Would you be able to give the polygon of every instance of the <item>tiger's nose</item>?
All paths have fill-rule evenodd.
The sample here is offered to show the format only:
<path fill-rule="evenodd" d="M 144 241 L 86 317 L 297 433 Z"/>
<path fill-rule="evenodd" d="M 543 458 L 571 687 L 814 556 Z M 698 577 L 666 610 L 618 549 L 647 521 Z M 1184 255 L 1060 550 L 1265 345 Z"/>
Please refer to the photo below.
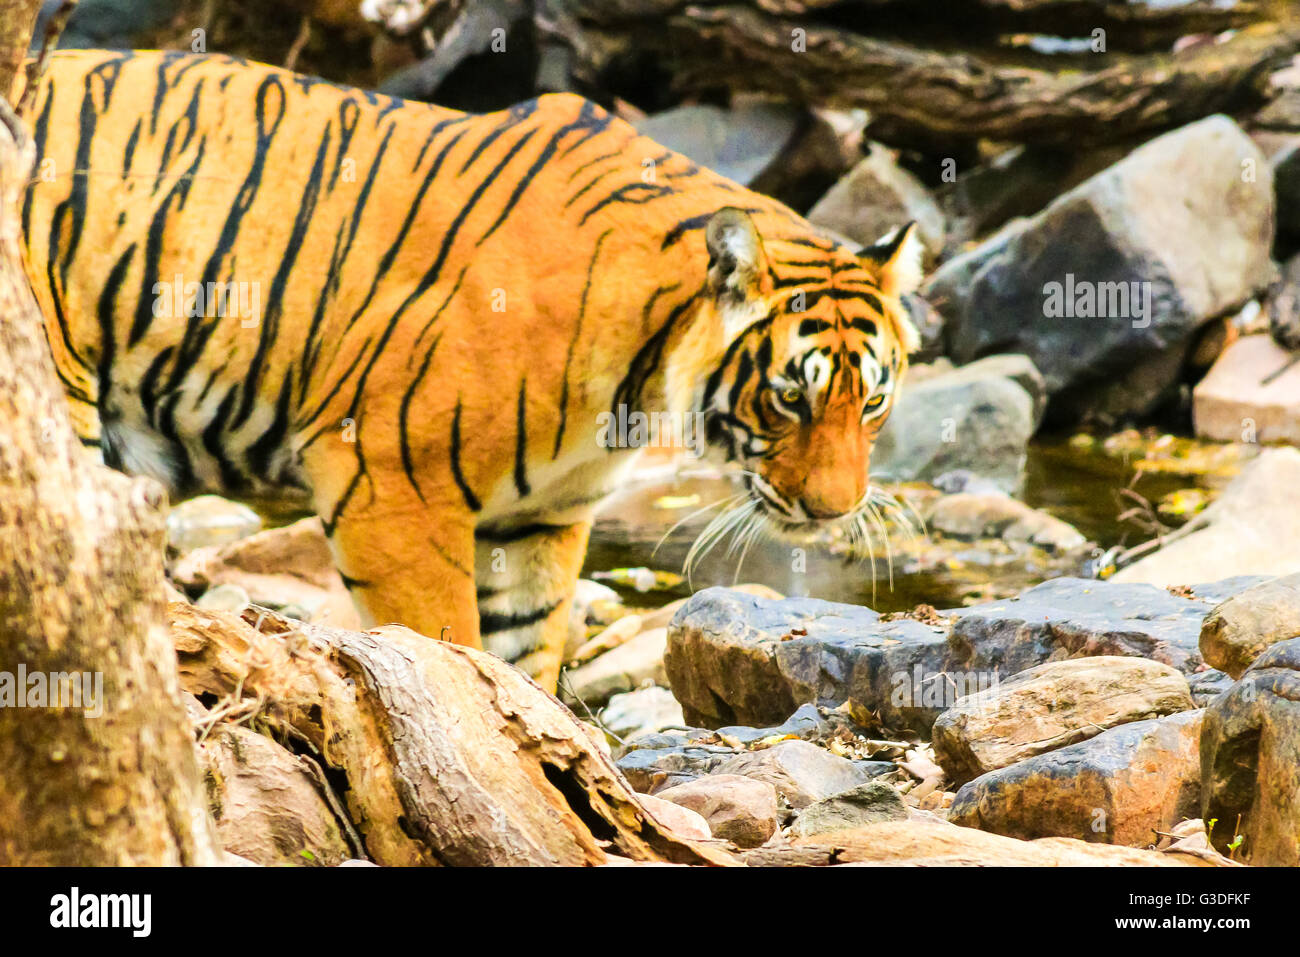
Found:
<path fill-rule="evenodd" d="M 811 518 L 819 520 L 827 520 L 842 517 L 848 511 L 828 507 L 822 503 L 810 501 L 806 498 L 800 498 L 799 503 L 805 514 Z"/>

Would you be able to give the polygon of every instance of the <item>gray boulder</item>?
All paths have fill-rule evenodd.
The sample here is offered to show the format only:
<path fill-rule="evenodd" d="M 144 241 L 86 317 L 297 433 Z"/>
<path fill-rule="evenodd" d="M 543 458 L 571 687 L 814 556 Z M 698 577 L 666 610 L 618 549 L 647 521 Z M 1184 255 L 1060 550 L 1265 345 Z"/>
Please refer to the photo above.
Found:
<path fill-rule="evenodd" d="M 1200 649 L 1206 661 L 1234 678 L 1238 677 L 1273 643 L 1300 637 L 1300 574 L 1293 574 L 1262 583 L 1228 599 L 1213 610 L 1203 623 L 1200 636 Z"/>
<path fill-rule="evenodd" d="M 1030 758 L 983 775 L 960 788 L 949 810 L 948 819 L 953 823 L 1011 837 L 1030 839 L 1054 836 L 1141 847 L 1156 843 L 1159 832 L 1168 832 L 1178 823 L 1199 816 L 1200 772 L 1198 744 L 1203 712 L 1187 711 L 1164 718 L 1129 723 L 1107 730 L 1088 740 Z"/>
<path fill-rule="evenodd" d="M 898 790 L 882 780 L 870 782 L 813 803 L 800 812 L 791 828 L 791 836 L 805 839 L 813 835 L 843 830 L 850 830 L 883 822 L 908 820 L 908 811 Z"/>
<path fill-rule="evenodd" d="M 1065 578 L 1045 582 L 1013 598 L 946 612 L 948 619 L 934 625 L 908 618 L 886 621 L 869 608 L 805 598 L 772 600 L 721 588 L 700 590 L 676 613 L 670 626 L 665 670 L 688 723 L 709 726 L 774 724 L 800 704 L 817 703 L 832 708 L 843 706 L 858 723 L 927 734 L 937 717 L 963 696 L 983 691 L 1000 681 L 1043 662 L 1098 655 L 1149 657 L 1190 675 L 1203 665 L 1198 646 L 1201 623 L 1216 603 L 1263 580 L 1256 576 L 1192 587 L 1194 598 L 1178 597 L 1156 586 Z"/>
<path fill-rule="evenodd" d="M 661 748 L 647 747 L 651 742 L 641 739 L 636 750 L 631 750 L 618 759 L 616 765 L 637 793 L 655 794 L 664 789 L 687 783 L 715 771 L 740 752 L 726 747 L 699 745 L 675 745 Z"/>
<path fill-rule="evenodd" d="M 1237 833 L 1243 838 L 1236 858 L 1254 865 L 1300 866 L 1300 638 L 1276 643 L 1262 653 L 1235 684 L 1208 707 L 1200 741 L 1202 808 L 1201 815 L 1206 821 L 1217 820 L 1210 837 L 1215 848 L 1226 854 Z"/>
<path fill-rule="evenodd" d="M 636 124 L 639 131 L 657 142 L 742 185 L 749 185 L 774 163 L 796 136 L 805 115 L 801 108 L 779 103 L 751 102 L 730 110 L 710 105 L 693 105 L 680 107 L 646 117 Z"/>
<path fill-rule="evenodd" d="M 1017 597 L 957 610 L 951 640 L 956 656 L 974 661 L 997 661 L 1015 674 L 1048 660 L 1099 655 L 1119 655 L 1151 658 L 1190 674 L 1203 664 L 1198 645 L 1201 625 L 1214 603 L 1194 588 L 1197 598 L 1178 597 L 1157 586 L 1058 577 L 1030 588 Z M 1259 579 L 1247 578 L 1233 580 L 1232 589 L 1243 589 Z M 1219 593 L 1212 585 L 1205 592 L 1211 596 Z"/>
<path fill-rule="evenodd" d="M 1068 418 L 1111 418 L 1150 411 L 1176 383 L 1184 352 L 1199 325 L 1264 289 L 1274 272 L 1270 259 L 1273 212 L 1273 174 L 1259 148 L 1227 117 L 1213 116 L 1152 140 L 1113 166 L 1056 199 L 1037 216 L 1013 223 L 971 251 L 942 265 L 922 292 L 947 319 L 948 353 L 959 363 L 995 352 L 1022 352 L 1030 356 L 1046 380 L 1055 411 Z"/>
<path fill-rule="evenodd" d="M 1037 392 L 1042 380 L 1024 356 L 993 356 L 953 370 L 928 377 L 904 388 L 876 442 L 872 463 L 873 473 L 892 481 L 930 481 L 953 470 L 967 470 L 1012 494 L 1022 485 L 1028 442 L 1035 431 L 1041 409 L 1027 385 Z"/>
<path fill-rule="evenodd" d="M 831 230 L 863 246 L 869 246 L 899 226 L 915 220 L 920 238 L 932 255 L 937 255 L 944 247 L 946 230 L 944 214 L 921 182 L 900 166 L 887 148 L 873 143 L 869 156 L 860 161 L 823 196 L 808 213 L 808 219 L 814 224 Z"/>

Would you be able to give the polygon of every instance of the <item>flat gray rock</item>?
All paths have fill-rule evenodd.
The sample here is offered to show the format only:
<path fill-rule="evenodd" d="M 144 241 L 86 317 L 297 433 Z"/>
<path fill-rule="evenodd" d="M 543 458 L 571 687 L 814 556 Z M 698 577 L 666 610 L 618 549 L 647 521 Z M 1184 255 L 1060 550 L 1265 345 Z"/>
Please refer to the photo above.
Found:
<path fill-rule="evenodd" d="M 847 704 L 849 715 L 859 724 L 927 734 L 935 719 L 960 698 L 1043 662 L 1094 655 L 1126 655 L 1152 658 L 1192 675 L 1203 665 L 1198 646 L 1202 620 L 1218 602 L 1264 579 L 1252 575 L 1191 588 L 1195 598 L 1178 597 L 1158 586 L 1067 578 L 1046 581 L 1014 598 L 941 613 L 941 625 L 906 619 L 884 622 L 869 608 L 805 598 L 771 600 L 716 587 L 700 591 L 678 610 L 670 625 L 665 667 L 674 693 L 689 724 L 712 727 L 775 725 L 802 704 L 815 703 L 831 709 Z"/>

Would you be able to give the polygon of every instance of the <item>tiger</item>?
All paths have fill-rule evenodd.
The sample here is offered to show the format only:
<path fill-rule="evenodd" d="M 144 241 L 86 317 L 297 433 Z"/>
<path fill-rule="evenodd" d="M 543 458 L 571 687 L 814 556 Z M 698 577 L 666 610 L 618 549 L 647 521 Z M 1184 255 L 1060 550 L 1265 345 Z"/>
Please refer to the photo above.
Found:
<path fill-rule="evenodd" d="M 739 467 L 748 499 L 779 534 L 803 534 L 858 516 L 870 494 L 870 454 L 919 341 L 902 299 L 920 280 L 920 245 L 911 223 L 864 250 L 823 233 L 780 202 L 749 190 L 654 142 L 588 98 L 554 92 L 494 113 L 470 114 L 348 87 L 222 54 L 157 51 L 67 51 L 52 55 L 29 111 L 38 160 L 21 209 L 26 265 L 77 434 L 109 467 L 159 480 L 173 501 L 209 491 L 265 509 L 317 513 L 339 572 L 366 626 L 397 621 L 424 635 L 494 652 L 554 691 L 594 511 L 626 479 L 640 449 L 593 438 L 600 415 L 621 409 L 696 418 L 708 458 Z"/>

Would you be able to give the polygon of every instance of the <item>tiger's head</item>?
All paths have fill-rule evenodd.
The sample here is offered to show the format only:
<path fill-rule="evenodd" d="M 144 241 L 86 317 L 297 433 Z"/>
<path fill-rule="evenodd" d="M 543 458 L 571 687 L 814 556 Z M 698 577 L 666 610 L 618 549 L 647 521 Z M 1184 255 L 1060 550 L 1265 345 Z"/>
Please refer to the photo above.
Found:
<path fill-rule="evenodd" d="M 781 257 L 771 256 L 752 219 L 743 211 L 726 207 L 712 216 L 704 233 L 709 257 L 706 287 L 695 328 L 704 330 L 690 404 L 702 418 L 709 451 L 741 466 L 753 509 L 785 532 L 855 516 L 868 504 L 872 447 L 896 400 L 908 360 L 920 341 L 899 298 L 919 282 L 921 246 L 912 223 L 873 246 L 857 252 L 814 235 L 770 241 Z"/>

